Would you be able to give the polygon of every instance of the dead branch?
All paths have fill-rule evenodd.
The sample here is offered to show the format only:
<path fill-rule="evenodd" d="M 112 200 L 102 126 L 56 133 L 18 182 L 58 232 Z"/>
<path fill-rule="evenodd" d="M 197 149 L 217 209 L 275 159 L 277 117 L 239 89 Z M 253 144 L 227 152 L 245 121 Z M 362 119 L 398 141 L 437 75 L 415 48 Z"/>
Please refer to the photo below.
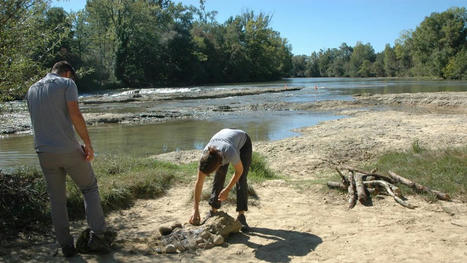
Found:
<path fill-rule="evenodd" d="M 433 193 L 437 198 L 441 200 L 450 201 L 451 199 L 449 195 L 445 193 L 443 193 L 439 191 L 433 190 L 428 187 L 422 185 L 414 182 L 395 173 L 391 171 L 388 171 L 389 176 L 395 181 L 403 184 L 419 192 Z"/>
<path fill-rule="evenodd" d="M 393 197 L 395 201 L 402 205 L 403 206 L 412 209 L 416 208 L 416 206 L 410 204 L 401 199 L 401 197 L 397 196 L 393 191 L 391 188 L 390 184 L 388 182 L 381 180 L 375 180 L 371 181 L 365 181 L 364 184 L 367 185 L 374 185 L 378 184 L 384 187 L 387 193 Z"/>
<path fill-rule="evenodd" d="M 348 190 L 348 186 L 345 186 L 343 183 L 339 182 L 328 181 L 327 184 L 328 187 L 332 189 L 336 189 L 344 191 L 347 191 Z"/>
<path fill-rule="evenodd" d="M 347 187 L 348 187 L 350 183 L 349 182 L 348 180 L 344 175 L 338 168 L 337 166 L 336 168 L 335 168 L 341 178 L 343 184 Z"/>
<path fill-rule="evenodd" d="M 356 175 L 354 174 L 355 183 L 356 187 L 358 200 L 361 202 L 359 203 L 366 204 L 368 201 L 368 197 L 367 197 L 363 182 L 363 174 L 357 173 Z"/>
<path fill-rule="evenodd" d="M 350 171 L 359 173 L 363 174 L 367 176 L 372 176 L 377 178 L 380 179 L 384 180 L 391 183 L 394 183 L 394 180 L 390 177 L 381 174 L 375 173 L 373 173 L 361 170 L 353 167 L 347 166 L 343 166 L 342 169 L 345 169 Z"/>
<path fill-rule="evenodd" d="M 353 208 L 356 204 L 356 187 L 354 178 L 354 174 L 353 172 L 349 172 L 348 178 L 349 184 L 348 188 L 349 198 L 349 209 Z"/>

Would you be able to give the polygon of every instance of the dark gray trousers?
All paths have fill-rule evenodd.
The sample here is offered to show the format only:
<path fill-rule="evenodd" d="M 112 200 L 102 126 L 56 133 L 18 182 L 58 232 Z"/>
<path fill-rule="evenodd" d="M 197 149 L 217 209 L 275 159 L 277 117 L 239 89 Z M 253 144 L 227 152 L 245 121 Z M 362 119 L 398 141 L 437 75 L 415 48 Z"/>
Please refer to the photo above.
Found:
<path fill-rule="evenodd" d="M 105 221 L 98 190 L 97 181 L 90 163 L 84 159 L 84 153 L 79 149 L 74 152 L 68 153 L 38 153 L 39 161 L 47 183 L 47 189 L 50 199 L 52 220 L 55 230 L 58 243 L 62 246 L 74 244 L 73 238 L 70 234 L 69 225 L 69 221 L 66 204 L 67 203 L 66 190 L 66 174 L 69 174 L 71 178 L 83 193 L 86 217 L 89 227 L 96 233 L 101 233 L 105 231 Z"/>
<path fill-rule="evenodd" d="M 248 192 L 247 177 L 251 162 L 252 156 L 252 143 L 250 138 L 247 134 L 247 139 L 245 143 L 240 150 L 240 157 L 243 167 L 243 172 L 239 180 L 236 184 L 237 202 L 237 207 L 236 211 L 248 211 Z M 209 203 L 212 207 L 218 209 L 221 207 L 221 203 L 218 199 L 219 194 L 224 187 L 225 180 L 229 165 L 230 164 L 226 164 L 226 165 L 219 167 L 215 174 L 212 190 L 210 198 Z"/>

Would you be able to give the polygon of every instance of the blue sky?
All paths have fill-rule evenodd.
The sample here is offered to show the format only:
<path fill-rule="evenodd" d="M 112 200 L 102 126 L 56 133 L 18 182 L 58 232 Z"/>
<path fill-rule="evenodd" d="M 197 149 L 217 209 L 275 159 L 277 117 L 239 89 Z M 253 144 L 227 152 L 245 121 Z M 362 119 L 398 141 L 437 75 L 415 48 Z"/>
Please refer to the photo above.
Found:
<path fill-rule="evenodd" d="M 309 55 L 313 52 L 322 49 L 339 47 L 341 43 L 345 42 L 349 45 L 354 46 L 356 42 L 371 43 L 377 53 L 382 51 L 387 43 L 392 45 L 404 30 L 413 30 L 428 16 L 433 12 L 442 12 L 451 7 L 467 7 L 467 0 L 207 0 L 206 5 L 207 10 L 218 10 L 217 21 L 223 23 L 227 18 L 240 14 L 247 9 L 272 15 L 272 28 L 280 33 L 292 46 L 292 52 L 296 55 L 304 54 Z M 53 0 L 51 6 L 61 6 L 67 11 L 76 11 L 84 8 L 86 0 L 63 0 L 59 1 Z M 186 5 L 199 5 L 199 0 L 175 0 L 175 2 L 181 2 Z"/>

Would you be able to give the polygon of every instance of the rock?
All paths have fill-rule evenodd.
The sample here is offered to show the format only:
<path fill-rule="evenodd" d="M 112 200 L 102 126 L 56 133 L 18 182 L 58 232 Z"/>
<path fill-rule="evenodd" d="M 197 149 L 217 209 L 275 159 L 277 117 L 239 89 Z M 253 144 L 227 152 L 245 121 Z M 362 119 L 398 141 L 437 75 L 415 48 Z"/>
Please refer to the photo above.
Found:
<path fill-rule="evenodd" d="M 201 233 L 201 237 L 202 239 L 207 240 L 211 238 L 211 233 L 208 231 L 206 230 Z"/>
<path fill-rule="evenodd" d="M 176 247 L 174 245 L 170 244 L 165 247 L 165 252 L 168 253 L 176 253 L 177 251 Z"/>
<path fill-rule="evenodd" d="M 202 226 L 194 226 L 187 224 L 182 226 L 180 223 L 168 223 L 160 227 L 159 230 L 162 235 L 155 242 L 156 246 L 154 250 L 159 251 L 161 250 L 166 253 L 175 253 L 173 252 L 168 252 L 173 250 L 182 252 L 187 250 L 208 249 L 218 245 L 222 245 L 230 233 L 238 232 L 241 228 L 241 224 L 236 220 L 234 218 L 223 212 L 217 212 L 214 216 L 210 217 Z M 169 250 L 166 249 L 170 246 Z"/>
<path fill-rule="evenodd" d="M 213 240 L 214 245 L 219 246 L 217 245 L 222 245 L 224 242 L 224 238 L 220 235 L 216 235 Z"/>
<path fill-rule="evenodd" d="M 208 228 L 210 233 L 221 235 L 224 239 L 228 237 L 231 233 L 235 233 L 240 231 L 241 227 L 241 223 L 239 222 L 235 219 L 224 212 L 220 211 L 216 214 L 216 215 L 208 219 L 206 223 L 205 224 Z"/>
<path fill-rule="evenodd" d="M 173 230 L 176 228 L 182 228 L 182 224 L 179 222 L 175 222 L 171 224 L 172 231 Z"/>
<path fill-rule="evenodd" d="M 161 235 L 170 235 L 168 234 L 172 233 L 172 228 L 167 226 L 160 226 L 159 229 L 159 233 L 160 231 Z"/>

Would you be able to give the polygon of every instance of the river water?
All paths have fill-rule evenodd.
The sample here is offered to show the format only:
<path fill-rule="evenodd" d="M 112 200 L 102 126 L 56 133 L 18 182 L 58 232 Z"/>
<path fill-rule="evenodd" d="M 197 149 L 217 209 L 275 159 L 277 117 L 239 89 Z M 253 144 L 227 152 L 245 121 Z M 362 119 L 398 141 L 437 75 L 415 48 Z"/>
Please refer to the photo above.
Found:
<path fill-rule="evenodd" d="M 315 125 L 319 122 L 346 117 L 336 115 L 331 112 L 287 111 L 249 111 L 212 114 L 201 120 L 178 120 L 155 124 L 133 126 L 114 124 L 103 125 L 88 127 L 98 159 L 100 154 L 124 154 L 138 156 L 147 156 L 172 151 L 192 149 L 201 149 L 215 132 L 226 127 L 231 127 L 243 129 L 249 133 L 253 141 L 264 140 L 277 140 L 298 135 L 293 129 Z M 109 103 L 94 105 L 86 105 L 82 107 L 83 112 L 136 112 L 144 110 L 189 110 L 204 104 L 215 106 L 232 105 L 246 105 L 283 102 L 310 102 L 324 100 L 351 100 L 354 94 L 408 93 L 415 92 L 467 91 L 467 81 L 427 81 L 405 80 L 356 79 L 340 78 L 303 78 L 301 79 L 285 79 L 277 82 L 206 86 L 198 87 L 188 87 L 173 89 L 155 89 L 139 90 L 140 93 L 194 93 L 209 89 L 230 89 L 276 87 L 302 87 L 300 91 L 294 91 L 212 99 L 174 100 L 169 100 L 162 103 L 147 102 L 141 103 Z M 3 136 L 0 140 L 0 169 L 9 169 L 24 165 L 38 166 L 37 157 L 33 150 L 33 137 L 29 134 Z M 116 97 L 123 95 L 129 91 L 119 91 L 104 95 Z"/>

